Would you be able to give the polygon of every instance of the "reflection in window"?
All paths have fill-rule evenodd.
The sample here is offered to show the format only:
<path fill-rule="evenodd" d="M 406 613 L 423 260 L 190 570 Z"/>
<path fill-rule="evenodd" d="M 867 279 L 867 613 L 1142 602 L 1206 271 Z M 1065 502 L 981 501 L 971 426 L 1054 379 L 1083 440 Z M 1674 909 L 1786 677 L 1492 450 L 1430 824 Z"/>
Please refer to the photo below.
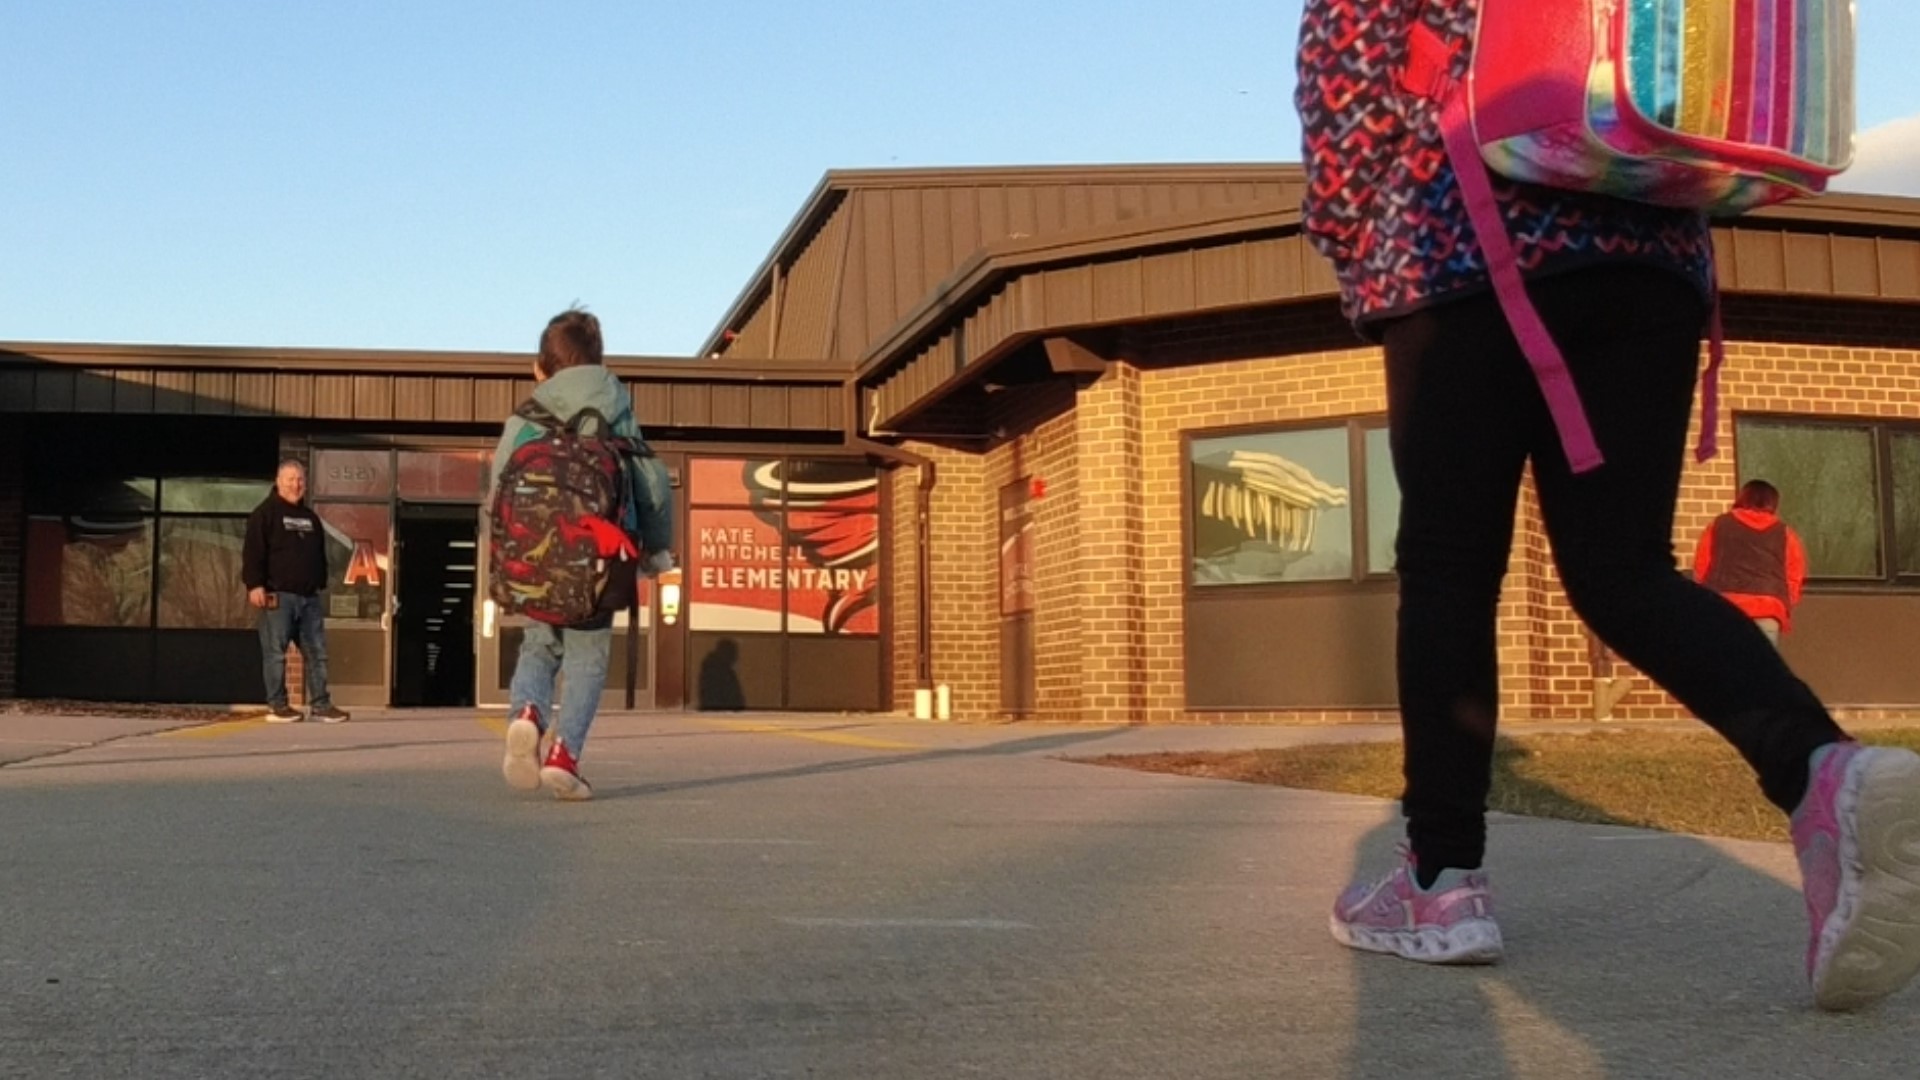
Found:
<path fill-rule="evenodd" d="M 216 513 L 247 514 L 257 507 L 272 490 L 272 482 L 253 478 L 204 477 L 167 477 L 161 485 L 161 510 L 170 513 Z"/>
<path fill-rule="evenodd" d="M 32 515 L 27 522 L 25 564 L 31 570 L 27 575 L 24 616 L 29 626 L 148 627 L 151 613 L 152 521 L 146 518 L 101 516 L 86 518 Z"/>
<path fill-rule="evenodd" d="M 328 576 L 328 618 L 377 620 L 384 610 L 389 561 L 390 509 L 387 504 L 320 503 L 314 506 L 325 527 Z"/>
<path fill-rule="evenodd" d="M 1367 572 L 1374 574 L 1391 573 L 1395 566 L 1395 552 L 1401 497 L 1391 459 L 1388 428 L 1375 426 L 1365 431 L 1365 474 L 1367 481 L 1366 519 L 1368 552 Z"/>
<path fill-rule="evenodd" d="M 1743 421 L 1737 424 L 1739 483 L 1764 478 L 1781 491 L 1780 515 L 1800 536 L 1807 552 L 1809 577 L 1877 579 L 1882 576 L 1880 509 L 1874 430 L 1864 427 Z"/>
<path fill-rule="evenodd" d="M 247 522 L 242 518 L 163 518 L 160 525 L 158 620 L 161 627 L 247 629 L 255 624 L 254 613 L 247 603 L 241 579 L 241 552 Z"/>
<path fill-rule="evenodd" d="M 1350 579 L 1353 573 L 1351 513 L 1349 505 L 1350 470 L 1347 429 L 1337 428 L 1286 431 L 1195 440 L 1191 443 L 1189 500 L 1193 539 L 1192 575 L 1195 585 Z"/>

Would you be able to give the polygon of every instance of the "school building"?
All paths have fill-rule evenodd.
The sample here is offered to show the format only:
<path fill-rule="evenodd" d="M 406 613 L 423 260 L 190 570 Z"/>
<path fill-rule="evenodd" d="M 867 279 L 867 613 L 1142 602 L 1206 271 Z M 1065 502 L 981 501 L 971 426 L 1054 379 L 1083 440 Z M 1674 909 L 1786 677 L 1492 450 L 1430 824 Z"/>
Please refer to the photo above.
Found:
<path fill-rule="evenodd" d="M 919 690 L 946 687 L 954 717 L 1114 722 L 1322 722 L 1392 717 L 1395 486 L 1386 453 L 1381 360 L 1339 318 L 1330 270 L 1302 239 L 1295 165 L 846 170 L 825 176 L 693 358 L 610 357 L 674 480 L 687 595 L 672 622 L 649 600 L 619 635 L 607 704 L 657 708 L 912 710 Z M 309 462 L 313 501 L 330 535 L 329 652 L 336 697 L 345 705 L 501 705 L 522 628 L 486 603 L 485 468 L 501 420 L 532 387 L 528 355 L 20 343 L 0 347 L 0 692 L 0 696 L 213 702 L 260 700 L 258 647 L 237 575 L 241 527 L 285 456 Z M 1784 650 L 1796 669 L 1845 716 L 1920 711 L 1920 403 L 1920 199 L 1831 196 L 1755 212 L 1716 229 L 1728 340 L 1717 459 L 1688 466 L 1674 542 L 1681 557 L 1747 477 L 1771 479 L 1808 550 L 1812 579 Z M 1589 642 L 1558 587 L 1536 505 L 1524 494 L 1500 621 L 1506 715 L 1517 720 L 1683 716 L 1677 705 Z"/>

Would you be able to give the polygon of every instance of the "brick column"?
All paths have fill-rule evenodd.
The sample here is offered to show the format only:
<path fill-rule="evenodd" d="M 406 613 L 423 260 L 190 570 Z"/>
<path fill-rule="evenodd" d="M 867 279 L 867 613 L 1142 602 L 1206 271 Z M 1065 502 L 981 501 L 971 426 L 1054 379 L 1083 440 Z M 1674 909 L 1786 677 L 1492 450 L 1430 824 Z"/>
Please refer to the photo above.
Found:
<path fill-rule="evenodd" d="M 1140 371 L 1126 363 L 1113 363 L 1102 377 L 1080 390 L 1076 410 L 1080 529 L 1080 623 L 1082 630 L 1081 680 L 1085 689 L 1081 718 L 1093 722 L 1143 723 L 1147 715 L 1147 652 L 1142 392 Z"/>

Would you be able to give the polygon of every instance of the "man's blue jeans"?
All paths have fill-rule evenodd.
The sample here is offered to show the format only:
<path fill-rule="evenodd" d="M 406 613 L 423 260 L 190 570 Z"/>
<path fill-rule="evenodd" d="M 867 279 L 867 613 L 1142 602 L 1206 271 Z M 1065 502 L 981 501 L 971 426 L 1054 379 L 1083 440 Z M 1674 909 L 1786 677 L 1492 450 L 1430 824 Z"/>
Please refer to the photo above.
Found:
<path fill-rule="evenodd" d="M 565 694 L 552 730 L 577 760 L 581 755 L 607 679 L 613 635 L 611 627 L 596 629 L 564 629 L 533 621 L 527 626 L 511 683 L 509 716 L 516 716 L 527 703 L 539 708 L 544 719 L 550 716 L 557 675 L 564 676 Z"/>
<path fill-rule="evenodd" d="M 307 706 L 316 710 L 331 707 L 324 629 L 324 597 L 276 592 L 278 607 L 261 610 L 258 626 L 263 655 L 263 674 L 268 706 L 284 710 L 288 704 L 286 681 L 286 652 L 290 641 L 296 644 L 304 664 Z"/>

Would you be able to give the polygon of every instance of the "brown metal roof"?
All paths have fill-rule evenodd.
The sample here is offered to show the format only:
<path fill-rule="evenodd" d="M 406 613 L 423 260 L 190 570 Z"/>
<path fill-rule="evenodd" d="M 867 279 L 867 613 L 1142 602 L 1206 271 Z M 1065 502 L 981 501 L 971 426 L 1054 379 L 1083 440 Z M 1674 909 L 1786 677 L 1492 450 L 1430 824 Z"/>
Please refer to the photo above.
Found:
<path fill-rule="evenodd" d="M 0 344 L 0 412 L 101 412 L 260 416 L 281 415 L 340 420 L 474 424 L 495 424 L 531 391 L 530 356 L 521 354 L 36 343 Z M 845 372 L 816 365 L 765 363 L 749 366 L 646 357 L 609 357 L 606 363 L 628 383 L 638 417 L 647 428 L 713 432 L 806 433 L 839 432 L 845 428 Z"/>
<path fill-rule="evenodd" d="M 905 315 L 919 305 L 931 287 L 987 247 L 1006 240 L 1041 239 L 1103 227 L 1275 201 L 1298 203 L 1304 182 L 1298 166 L 1265 164 L 877 170 L 829 172 L 699 352 L 738 361 L 820 356 L 849 367 Z"/>
<path fill-rule="evenodd" d="M 993 243 L 969 258 L 870 346 L 858 362 L 862 420 L 875 431 L 901 431 L 918 414 L 1016 350 L 1052 334 L 1202 313 L 1241 310 L 1332 296 L 1337 288 L 1328 264 L 1301 239 L 1297 196 L 1228 210 L 1167 217 L 1033 239 Z M 1723 289 L 1731 293 L 1906 302 L 1920 301 L 1920 200 L 1887 197 L 1829 196 L 1761 210 L 1714 229 Z"/>

